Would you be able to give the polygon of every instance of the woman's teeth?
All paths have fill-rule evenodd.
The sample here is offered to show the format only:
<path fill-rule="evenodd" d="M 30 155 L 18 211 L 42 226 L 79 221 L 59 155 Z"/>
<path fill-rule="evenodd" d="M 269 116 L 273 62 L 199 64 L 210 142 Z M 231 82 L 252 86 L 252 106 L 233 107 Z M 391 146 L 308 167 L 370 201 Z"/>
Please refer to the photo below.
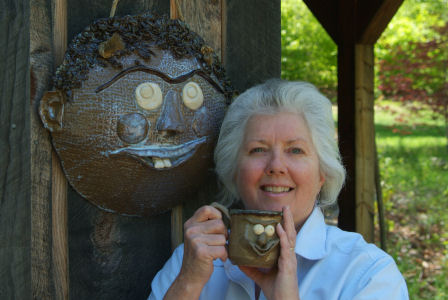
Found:
<path fill-rule="evenodd" d="M 279 193 L 287 192 L 291 189 L 288 187 L 271 186 L 265 186 L 264 185 L 263 190 L 268 192 Z"/>

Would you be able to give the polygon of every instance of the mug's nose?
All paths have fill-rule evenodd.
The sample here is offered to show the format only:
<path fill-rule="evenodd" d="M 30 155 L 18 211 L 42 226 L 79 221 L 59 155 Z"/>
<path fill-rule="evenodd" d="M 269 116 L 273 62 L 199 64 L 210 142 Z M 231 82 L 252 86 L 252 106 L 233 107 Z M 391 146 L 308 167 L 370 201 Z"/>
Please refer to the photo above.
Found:
<path fill-rule="evenodd" d="M 267 237 L 266 233 L 263 233 L 257 236 L 257 238 L 256 243 L 260 246 L 265 246 L 267 242 Z"/>
<path fill-rule="evenodd" d="M 167 93 L 163 102 L 163 107 L 160 115 L 157 121 L 156 126 L 157 131 L 163 131 L 167 133 L 172 134 L 180 133 L 184 132 L 186 127 L 180 111 L 180 97 L 177 92 L 173 90 L 169 90 Z"/>

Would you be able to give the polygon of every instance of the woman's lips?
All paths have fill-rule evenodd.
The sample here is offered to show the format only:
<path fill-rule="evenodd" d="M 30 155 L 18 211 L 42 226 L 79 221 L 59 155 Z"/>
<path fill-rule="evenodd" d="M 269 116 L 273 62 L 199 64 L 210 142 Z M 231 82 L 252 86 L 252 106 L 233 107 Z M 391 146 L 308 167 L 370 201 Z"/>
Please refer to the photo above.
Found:
<path fill-rule="evenodd" d="M 283 193 L 291 191 L 293 188 L 286 186 L 282 186 L 266 185 L 262 185 L 261 188 L 263 191 L 271 193 Z"/>

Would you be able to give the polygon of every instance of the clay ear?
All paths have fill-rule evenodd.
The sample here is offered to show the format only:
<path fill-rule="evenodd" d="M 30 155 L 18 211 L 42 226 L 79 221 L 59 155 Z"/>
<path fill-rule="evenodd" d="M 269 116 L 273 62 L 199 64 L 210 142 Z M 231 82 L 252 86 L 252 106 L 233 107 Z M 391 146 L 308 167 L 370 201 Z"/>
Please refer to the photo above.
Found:
<path fill-rule="evenodd" d="M 64 106 L 64 97 L 60 91 L 47 91 L 45 93 L 40 101 L 39 110 L 39 114 L 45 128 L 47 128 L 51 132 L 56 131 L 62 129 L 62 122 Z"/>

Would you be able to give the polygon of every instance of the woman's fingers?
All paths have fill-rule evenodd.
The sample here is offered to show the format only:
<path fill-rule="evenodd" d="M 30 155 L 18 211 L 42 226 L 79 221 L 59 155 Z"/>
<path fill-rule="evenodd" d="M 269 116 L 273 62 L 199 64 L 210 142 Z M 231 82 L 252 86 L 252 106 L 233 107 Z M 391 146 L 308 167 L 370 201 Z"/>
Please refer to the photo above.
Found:
<path fill-rule="evenodd" d="M 290 241 L 286 232 L 281 224 L 277 224 L 277 228 L 276 228 L 280 241 L 280 245 L 281 249 L 280 250 L 280 258 L 286 258 L 293 254 L 295 255 L 294 248 L 294 244 Z"/>
<path fill-rule="evenodd" d="M 287 207 L 283 207 L 283 228 L 286 232 L 288 238 L 292 245 L 291 247 L 294 247 L 297 233 L 295 227 L 293 216 L 289 206 L 285 206 Z"/>
<path fill-rule="evenodd" d="M 217 209 L 211 206 L 203 206 L 196 211 L 191 219 L 192 219 L 196 222 L 203 222 L 208 220 L 217 219 L 222 219 L 222 215 L 220 211 Z"/>

